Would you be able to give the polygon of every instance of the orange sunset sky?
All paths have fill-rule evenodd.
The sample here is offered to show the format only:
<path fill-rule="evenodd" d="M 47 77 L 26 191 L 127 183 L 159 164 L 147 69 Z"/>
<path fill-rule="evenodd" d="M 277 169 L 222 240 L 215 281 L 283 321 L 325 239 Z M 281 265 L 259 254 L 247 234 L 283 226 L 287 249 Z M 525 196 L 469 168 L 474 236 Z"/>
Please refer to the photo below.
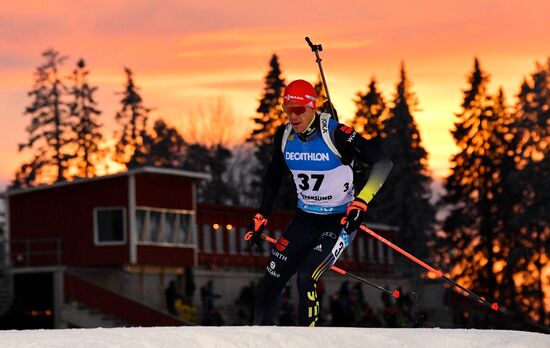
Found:
<path fill-rule="evenodd" d="M 179 127 L 185 124 L 187 116 L 222 95 L 242 124 L 240 138 L 250 132 L 271 54 L 277 53 L 287 82 L 301 77 L 315 83 L 318 72 L 314 57 L 304 41 L 305 35 L 323 46 L 322 59 L 330 93 L 342 121 L 350 120 L 354 112 L 353 99 L 358 90 L 364 91 L 371 77 L 376 77 L 387 101 L 391 100 L 397 80 L 400 61 L 404 61 L 422 110 L 415 113 L 424 145 L 430 154 L 430 167 L 436 177 L 448 174 L 449 158 L 456 148 L 449 132 L 453 125 L 454 113 L 459 111 L 467 75 L 472 71 L 474 55 L 479 57 L 483 69 L 491 75 L 490 92 L 495 92 L 500 85 L 504 87 L 509 102 L 513 102 L 522 79 L 534 70 L 536 61 L 545 61 L 550 54 L 550 1 L 465 0 L 461 1 L 227 1 L 144 1 L 10 1 L 0 0 L 0 188 L 4 188 L 18 166 L 29 155 L 17 153 L 17 144 L 26 141 L 25 127 L 29 124 L 29 116 L 23 116 L 24 108 L 31 103 L 26 93 L 32 86 L 34 69 L 43 62 L 40 53 L 46 49 L 54 48 L 69 56 L 65 71 L 69 73 L 79 57 L 85 59 L 91 71 L 90 82 L 99 87 L 96 98 L 103 113 L 104 134 L 111 136 L 115 127 L 114 116 L 125 80 L 123 67 L 128 66 L 135 72 L 136 83 L 141 87 L 145 105 L 156 108 L 152 118 L 161 117 Z"/>

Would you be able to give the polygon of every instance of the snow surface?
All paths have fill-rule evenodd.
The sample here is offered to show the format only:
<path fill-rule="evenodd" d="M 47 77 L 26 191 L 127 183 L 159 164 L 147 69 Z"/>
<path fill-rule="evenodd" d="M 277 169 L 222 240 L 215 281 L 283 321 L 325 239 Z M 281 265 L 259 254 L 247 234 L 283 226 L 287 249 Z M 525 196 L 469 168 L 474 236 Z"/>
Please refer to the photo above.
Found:
<path fill-rule="evenodd" d="M 446 329 L 406 329 L 342 328 L 261 327 L 155 327 L 151 328 L 77 329 L 50 330 L 0 331 L 0 347 L 5 348 L 53 347 L 60 348 L 76 348 L 80 347 L 107 348 L 115 347 L 120 348 L 129 347 L 133 348 L 222 347 L 266 347 L 270 348 L 283 347 L 315 348 L 330 347 L 344 348 L 351 347 L 388 348 L 400 347 L 461 348 L 479 347 L 502 348 L 508 347 L 543 348 L 550 348 L 550 335 L 517 331 Z"/>

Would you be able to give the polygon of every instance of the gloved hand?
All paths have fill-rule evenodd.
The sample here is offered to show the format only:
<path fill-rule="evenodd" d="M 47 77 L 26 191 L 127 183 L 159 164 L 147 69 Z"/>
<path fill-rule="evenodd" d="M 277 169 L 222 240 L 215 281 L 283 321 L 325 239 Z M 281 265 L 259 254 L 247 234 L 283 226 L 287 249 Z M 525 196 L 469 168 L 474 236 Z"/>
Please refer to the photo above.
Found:
<path fill-rule="evenodd" d="M 341 223 L 344 229 L 348 234 L 352 233 L 357 230 L 363 221 L 365 215 L 367 210 L 367 204 L 361 198 L 356 198 L 348 207 L 346 212 L 346 216 L 342 218 Z"/>
<path fill-rule="evenodd" d="M 249 244 L 252 246 L 255 244 L 260 246 L 261 240 L 261 236 L 264 228 L 267 224 L 268 220 L 261 214 L 257 213 L 253 218 L 249 226 L 247 234 Z"/>

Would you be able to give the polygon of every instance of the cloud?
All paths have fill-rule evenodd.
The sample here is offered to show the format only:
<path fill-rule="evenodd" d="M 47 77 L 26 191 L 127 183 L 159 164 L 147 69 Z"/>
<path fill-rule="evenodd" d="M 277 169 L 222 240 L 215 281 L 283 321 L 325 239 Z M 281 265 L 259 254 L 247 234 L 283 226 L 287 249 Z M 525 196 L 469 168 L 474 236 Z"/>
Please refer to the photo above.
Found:
<path fill-rule="evenodd" d="M 197 57 L 247 55 L 261 55 L 265 56 L 266 52 L 278 52 L 292 50 L 309 50 L 304 38 L 309 29 L 307 26 L 293 26 L 279 29 L 275 31 L 271 28 L 243 28 L 209 32 L 198 33 L 189 35 L 180 41 L 178 46 L 180 50 L 178 56 L 182 58 Z M 363 48 L 372 44 L 374 40 L 366 39 L 353 39 L 344 37 L 342 28 L 332 31 L 332 34 L 318 35 L 319 36 L 333 37 L 330 41 L 330 48 L 334 50 L 354 48 Z M 316 44 L 315 37 L 311 40 Z"/>
<path fill-rule="evenodd" d="M 205 88 L 220 89 L 224 90 L 228 89 L 235 90 L 256 91 L 260 90 L 263 85 L 263 81 L 259 78 L 255 80 L 237 80 L 217 82 L 206 83 L 202 84 L 198 84 L 197 87 Z"/>

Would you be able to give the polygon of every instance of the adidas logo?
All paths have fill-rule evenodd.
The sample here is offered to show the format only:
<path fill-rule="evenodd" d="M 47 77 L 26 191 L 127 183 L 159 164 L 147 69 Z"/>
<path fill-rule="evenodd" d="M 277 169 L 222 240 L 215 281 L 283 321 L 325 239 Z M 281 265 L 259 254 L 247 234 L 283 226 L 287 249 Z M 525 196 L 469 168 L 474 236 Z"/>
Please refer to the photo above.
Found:
<path fill-rule="evenodd" d="M 322 245 L 320 244 L 313 249 L 314 250 L 321 252 L 322 252 Z"/>

